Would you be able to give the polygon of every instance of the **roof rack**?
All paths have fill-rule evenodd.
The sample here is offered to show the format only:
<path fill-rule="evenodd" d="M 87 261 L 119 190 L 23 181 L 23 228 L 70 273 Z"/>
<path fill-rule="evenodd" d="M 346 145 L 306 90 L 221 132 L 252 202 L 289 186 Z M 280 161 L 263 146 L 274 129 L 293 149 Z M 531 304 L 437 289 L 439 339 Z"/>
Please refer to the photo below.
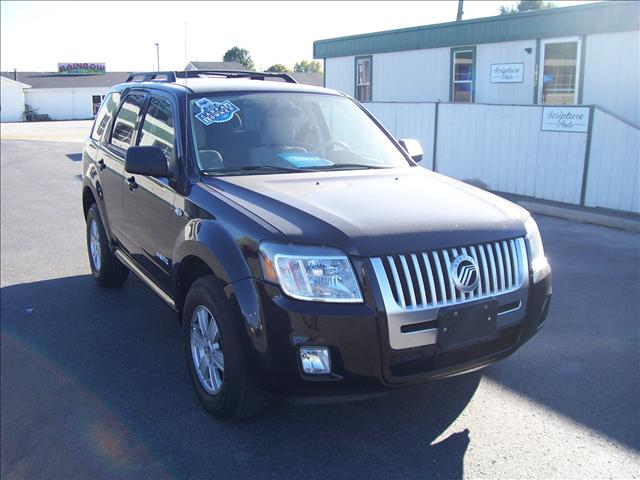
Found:
<path fill-rule="evenodd" d="M 279 78 L 288 83 L 299 83 L 287 73 L 275 72 L 260 72 L 236 70 L 190 70 L 192 71 L 176 72 L 179 77 L 190 78 L 198 78 L 204 75 L 208 75 L 223 76 L 227 78 L 247 78 L 257 80 L 264 80 L 268 78 Z"/>
<path fill-rule="evenodd" d="M 201 78 L 204 76 L 222 76 L 226 78 L 246 78 L 254 80 L 263 80 L 273 78 L 279 78 L 288 83 L 298 83 L 293 77 L 286 73 L 274 72 L 260 72 L 236 70 L 193 70 L 189 71 L 167 71 L 139 72 L 131 73 L 125 82 L 144 81 L 149 81 L 173 83 L 178 78 Z"/>

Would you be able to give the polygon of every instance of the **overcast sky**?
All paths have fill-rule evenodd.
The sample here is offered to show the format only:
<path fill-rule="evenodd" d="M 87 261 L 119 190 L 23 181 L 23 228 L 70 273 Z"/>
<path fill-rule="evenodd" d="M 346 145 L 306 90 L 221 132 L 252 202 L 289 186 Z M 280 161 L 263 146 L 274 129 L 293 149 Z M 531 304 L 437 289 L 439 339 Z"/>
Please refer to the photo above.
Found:
<path fill-rule="evenodd" d="M 108 71 L 123 71 L 156 69 L 156 41 L 160 44 L 160 69 L 183 69 L 187 60 L 220 61 L 226 50 L 235 45 L 248 49 L 257 67 L 264 70 L 276 62 L 292 68 L 294 63 L 302 59 L 312 59 L 313 40 L 375 31 L 455 21 L 458 1 L 388 2 L 90 2 L 20 2 L 1 0 L 0 5 L 0 68 L 4 71 L 16 68 L 20 71 L 56 71 L 58 62 L 104 62 Z M 464 5 L 464 19 L 497 15 L 500 6 L 515 4 L 511 1 L 467 1 Z M 558 5 L 566 6 L 587 3 L 583 1 L 556 1 Z M 187 27 L 187 51 L 185 55 L 185 23 Z"/>

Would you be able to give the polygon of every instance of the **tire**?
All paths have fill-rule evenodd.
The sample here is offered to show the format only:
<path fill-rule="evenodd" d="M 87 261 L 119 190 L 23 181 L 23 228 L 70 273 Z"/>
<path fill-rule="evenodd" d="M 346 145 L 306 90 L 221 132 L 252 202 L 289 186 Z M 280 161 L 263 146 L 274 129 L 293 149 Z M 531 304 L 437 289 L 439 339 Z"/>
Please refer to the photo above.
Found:
<path fill-rule="evenodd" d="M 129 271 L 115 256 L 112 251 L 103 225 L 97 205 L 95 203 L 90 206 L 87 214 L 86 223 L 86 236 L 88 253 L 92 274 L 96 282 L 102 287 L 109 288 L 113 288 L 121 286 L 128 277 Z"/>
<path fill-rule="evenodd" d="M 241 320 L 231 315 L 224 297 L 215 287 L 215 276 L 206 276 L 195 281 L 187 294 L 183 310 L 184 352 L 192 384 L 198 398 L 205 409 L 215 417 L 221 420 L 238 420 L 250 417 L 260 412 L 269 404 L 270 395 L 256 386 L 247 367 L 247 362 L 242 340 L 242 329 Z M 201 319 L 208 316 L 203 329 Z M 196 363 L 202 364 L 198 375 Z M 214 328 L 210 329 L 213 322 Z"/>

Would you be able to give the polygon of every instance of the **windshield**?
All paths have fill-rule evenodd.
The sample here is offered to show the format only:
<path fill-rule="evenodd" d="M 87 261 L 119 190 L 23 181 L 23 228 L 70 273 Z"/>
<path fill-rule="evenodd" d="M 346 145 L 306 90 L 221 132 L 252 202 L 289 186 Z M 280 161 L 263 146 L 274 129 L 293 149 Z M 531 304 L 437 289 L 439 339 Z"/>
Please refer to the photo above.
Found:
<path fill-rule="evenodd" d="M 241 94 L 234 93 L 196 98 L 190 102 L 190 117 L 197 162 L 202 173 L 209 175 L 221 175 L 296 172 L 331 170 L 386 168 L 410 165 L 401 152 L 375 123 L 351 99 L 332 95 L 300 93 L 261 92 Z"/>

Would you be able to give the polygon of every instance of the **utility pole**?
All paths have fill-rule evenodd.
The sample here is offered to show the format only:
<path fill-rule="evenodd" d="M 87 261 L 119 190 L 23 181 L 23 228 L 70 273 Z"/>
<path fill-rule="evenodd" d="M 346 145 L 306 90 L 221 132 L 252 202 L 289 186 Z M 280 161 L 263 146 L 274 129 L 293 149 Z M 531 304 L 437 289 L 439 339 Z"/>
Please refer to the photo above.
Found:
<path fill-rule="evenodd" d="M 458 7 L 456 21 L 460 21 L 462 20 L 463 12 L 463 0 L 459 0 L 458 3 Z"/>
<path fill-rule="evenodd" d="M 155 44 L 157 51 L 157 70 L 160 71 L 159 48 L 159 43 L 155 43 Z"/>

